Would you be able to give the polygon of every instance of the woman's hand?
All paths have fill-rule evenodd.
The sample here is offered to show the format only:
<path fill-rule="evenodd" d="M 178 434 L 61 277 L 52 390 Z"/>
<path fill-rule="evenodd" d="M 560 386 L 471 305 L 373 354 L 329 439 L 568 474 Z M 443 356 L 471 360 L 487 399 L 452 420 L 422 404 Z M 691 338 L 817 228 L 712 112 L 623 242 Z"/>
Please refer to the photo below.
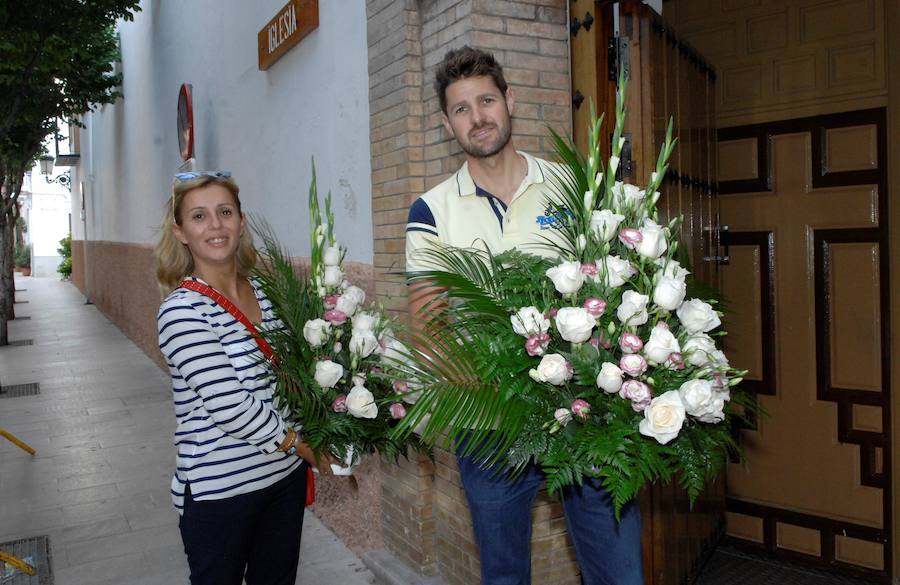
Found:
<path fill-rule="evenodd" d="M 318 470 L 321 475 L 332 475 L 331 464 L 342 465 L 339 460 L 329 453 L 315 453 L 306 442 L 301 441 L 297 443 L 297 455 L 307 461 L 310 465 Z"/>

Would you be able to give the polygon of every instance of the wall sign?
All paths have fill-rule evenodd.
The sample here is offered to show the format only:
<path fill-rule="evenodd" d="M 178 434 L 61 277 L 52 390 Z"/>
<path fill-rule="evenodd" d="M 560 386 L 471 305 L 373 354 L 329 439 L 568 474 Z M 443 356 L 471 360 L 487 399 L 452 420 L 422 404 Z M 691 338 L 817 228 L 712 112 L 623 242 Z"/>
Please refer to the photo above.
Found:
<path fill-rule="evenodd" d="M 290 0 L 265 26 L 258 34 L 258 48 L 259 70 L 266 70 L 289 50 L 318 26 L 318 0 Z"/>

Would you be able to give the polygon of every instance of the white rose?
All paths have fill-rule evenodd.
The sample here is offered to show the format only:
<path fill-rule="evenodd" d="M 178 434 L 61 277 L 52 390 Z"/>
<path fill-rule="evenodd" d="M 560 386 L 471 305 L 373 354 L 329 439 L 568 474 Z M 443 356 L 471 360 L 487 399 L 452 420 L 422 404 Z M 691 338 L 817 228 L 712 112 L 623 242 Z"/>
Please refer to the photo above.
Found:
<path fill-rule="evenodd" d="M 653 293 L 653 302 L 659 307 L 668 311 L 675 310 L 683 301 L 686 294 L 686 285 L 684 280 L 663 275 L 657 278 Z"/>
<path fill-rule="evenodd" d="M 690 272 L 683 268 L 678 261 L 664 258 L 660 258 L 655 261 L 655 263 L 660 269 L 657 276 L 665 276 L 677 279 L 684 280 Z"/>
<path fill-rule="evenodd" d="M 709 304 L 695 298 L 685 302 L 677 309 L 676 314 L 688 333 L 693 334 L 710 331 L 722 324 L 719 317 Z"/>
<path fill-rule="evenodd" d="M 571 378 L 572 372 L 568 363 L 562 355 L 556 354 L 549 354 L 542 357 L 541 361 L 537 368 L 530 370 L 529 374 L 535 381 L 549 383 L 555 385 L 561 385 Z"/>
<path fill-rule="evenodd" d="M 353 387 L 346 397 L 347 412 L 355 417 L 372 419 L 377 417 L 378 409 L 374 401 L 374 395 L 361 384 Z"/>
<path fill-rule="evenodd" d="M 321 319 L 315 319 L 305 322 L 303 329 L 303 336 L 312 348 L 318 348 L 324 344 L 331 330 L 331 323 Z"/>
<path fill-rule="evenodd" d="M 622 302 L 617 310 L 617 318 L 625 325 L 637 326 L 642 325 L 648 321 L 648 314 L 646 308 L 649 298 L 647 295 L 642 295 L 634 291 L 630 290 L 623 293 L 622 298 Z"/>
<path fill-rule="evenodd" d="M 552 280 L 557 291 L 563 294 L 575 293 L 582 287 L 585 277 L 581 270 L 581 266 L 579 262 L 571 261 L 565 261 L 560 264 L 551 268 L 546 271 L 546 276 Z"/>
<path fill-rule="evenodd" d="M 685 407 L 678 391 L 671 390 L 651 400 L 650 405 L 644 409 L 644 419 L 640 421 L 639 430 L 642 435 L 654 438 L 661 444 L 667 444 L 678 435 L 684 422 L 686 414 Z"/>
<path fill-rule="evenodd" d="M 543 313 L 533 306 L 520 308 L 515 315 L 511 316 L 511 320 L 513 328 L 516 334 L 526 337 L 548 331 L 550 327 L 550 322 Z"/>
<path fill-rule="evenodd" d="M 662 324 L 657 324 L 652 330 L 648 342 L 644 345 L 643 352 L 649 362 L 655 365 L 663 364 L 668 358 L 673 353 L 681 351 L 678 341 L 667 327 Z"/>
<path fill-rule="evenodd" d="M 689 337 L 684 344 L 682 353 L 685 357 L 687 362 L 698 367 L 703 367 L 711 364 L 711 357 L 713 352 L 717 351 L 714 341 L 709 336 L 704 333 L 699 333 Z"/>
<path fill-rule="evenodd" d="M 642 202 L 645 197 L 645 191 L 634 185 L 616 181 L 612 189 L 614 196 L 614 205 L 618 210 L 622 210 L 626 208 L 635 208 Z"/>
<path fill-rule="evenodd" d="M 377 339 L 372 331 L 364 331 L 354 330 L 351 336 L 348 347 L 349 351 L 353 354 L 361 358 L 365 358 L 371 355 L 379 345 Z"/>
<path fill-rule="evenodd" d="M 340 264 L 341 256 L 341 251 L 339 247 L 335 246 L 328 246 L 323 249 L 322 254 L 323 261 L 326 266 L 337 266 Z"/>
<path fill-rule="evenodd" d="M 369 333 L 373 332 L 378 322 L 378 317 L 376 314 L 367 312 L 361 312 L 352 317 L 352 331 L 355 333 Z"/>
<path fill-rule="evenodd" d="M 657 259 L 667 250 L 666 229 L 649 219 L 645 219 L 643 225 L 639 231 L 642 235 L 642 240 L 635 247 L 635 251 L 640 255 L 652 259 Z"/>
<path fill-rule="evenodd" d="M 574 343 L 581 343 L 587 341 L 590 337 L 593 329 L 596 325 L 596 317 L 583 308 L 579 307 L 566 307 L 559 310 L 555 318 L 556 327 L 559 331 L 562 338 L 567 341 Z"/>
<path fill-rule="evenodd" d="M 617 393 L 621 388 L 623 381 L 623 371 L 617 365 L 610 362 L 605 362 L 602 365 L 596 381 L 597 386 L 605 392 L 611 394 Z"/>
<path fill-rule="evenodd" d="M 636 269 L 626 260 L 614 255 L 609 255 L 597 263 L 601 277 L 607 287 L 616 288 L 620 287 L 636 273 Z"/>
<path fill-rule="evenodd" d="M 358 303 L 356 303 L 354 299 L 345 295 L 340 295 L 335 304 L 335 309 L 342 312 L 349 317 L 352 317 L 358 308 Z"/>
<path fill-rule="evenodd" d="M 710 357 L 713 364 L 717 366 L 729 366 L 729 361 L 726 355 L 720 350 L 716 350 L 711 353 Z"/>
<path fill-rule="evenodd" d="M 325 266 L 324 274 L 322 281 L 323 285 L 330 287 L 335 287 L 341 284 L 344 275 L 339 266 Z"/>
<path fill-rule="evenodd" d="M 352 317 L 358 308 L 365 300 L 365 293 L 361 288 L 354 286 L 349 286 L 338 298 L 334 308 L 345 313 L 348 317 Z"/>
<path fill-rule="evenodd" d="M 721 393 L 714 390 L 712 383 L 708 380 L 700 379 L 693 379 L 682 384 L 678 391 L 687 413 L 703 422 L 712 423 L 721 422 L 724 418 L 724 408 L 725 400 Z"/>
<path fill-rule="evenodd" d="M 343 366 L 339 363 L 328 360 L 316 361 L 314 379 L 323 388 L 333 388 L 341 378 L 344 372 Z"/>
<path fill-rule="evenodd" d="M 591 215 L 590 227 L 602 241 L 608 242 L 617 234 L 618 226 L 626 217 L 615 213 L 608 209 L 594 210 Z"/>

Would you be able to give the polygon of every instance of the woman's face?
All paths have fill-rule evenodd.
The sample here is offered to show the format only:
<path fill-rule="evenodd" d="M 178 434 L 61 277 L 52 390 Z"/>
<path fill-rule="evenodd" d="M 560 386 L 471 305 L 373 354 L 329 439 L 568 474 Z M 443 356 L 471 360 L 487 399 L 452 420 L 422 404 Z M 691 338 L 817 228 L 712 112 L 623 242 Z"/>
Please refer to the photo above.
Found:
<path fill-rule="evenodd" d="M 244 225 L 244 219 L 238 209 L 234 196 L 225 186 L 213 182 L 191 190 L 183 195 L 179 212 L 181 222 L 172 226 L 175 237 L 189 248 L 196 268 L 201 272 L 205 266 L 221 265 L 234 262 Z"/>

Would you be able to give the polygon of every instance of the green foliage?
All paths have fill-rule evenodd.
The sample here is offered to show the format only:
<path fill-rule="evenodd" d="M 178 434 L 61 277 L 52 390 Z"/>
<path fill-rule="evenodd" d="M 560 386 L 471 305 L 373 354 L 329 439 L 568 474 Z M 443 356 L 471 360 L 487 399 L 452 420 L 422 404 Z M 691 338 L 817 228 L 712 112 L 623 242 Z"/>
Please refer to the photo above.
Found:
<path fill-rule="evenodd" d="M 57 251 L 63 259 L 58 266 L 57 271 L 61 276 L 61 278 L 65 280 L 70 278 L 72 270 L 71 234 L 61 239 Z"/>
<path fill-rule="evenodd" d="M 31 246 L 27 244 L 16 247 L 14 255 L 14 263 L 16 267 L 23 268 L 31 267 Z"/>

